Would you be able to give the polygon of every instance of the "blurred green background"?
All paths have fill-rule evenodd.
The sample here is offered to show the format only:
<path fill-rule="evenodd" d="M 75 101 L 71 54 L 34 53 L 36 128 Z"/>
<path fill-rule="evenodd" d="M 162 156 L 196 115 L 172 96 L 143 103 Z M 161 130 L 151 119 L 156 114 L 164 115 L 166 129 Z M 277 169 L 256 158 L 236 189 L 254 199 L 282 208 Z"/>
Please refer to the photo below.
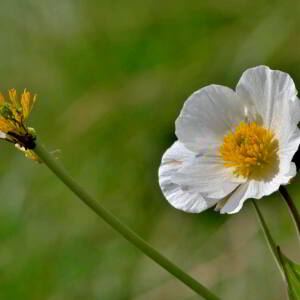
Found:
<path fill-rule="evenodd" d="M 39 100 L 32 115 L 31 124 L 36 128 L 43 143 L 51 150 L 60 149 L 59 160 L 101 203 L 163 253 L 224 299 L 285 299 L 284 286 L 261 233 L 252 206 L 247 202 L 239 214 L 226 216 L 210 211 L 196 215 L 182 213 L 169 206 L 159 190 L 157 172 L 162 154 L 175 139 L 174 122 L 185 100 L 193 91 L 211 83 L 223 84 L 234 88 L 241 74 L 246 68 L 262 64 L 290 73 L 299 88 L 300 78 L 299 1 L 182 1 L 120 0 L 82 1 L 0 1 L 0 78 L 2 93 L 14 87 L 20 90 L 27 88 L 38 95 Z M 88 299 L 137 300 L 198 299 L 191 291 L 143 255 L 99 219 L 72 194 L 43 166 L 27 160 L 10 145 L 1 142 L 0 187 L 0 300 L 39 300 Z M 295 233 L 286 208 L 278 196 L 274 195 L 259 203 L 275 238 L 287 255 L 296 260 L 300 259 Z M 288 188 L 295 198 L 300 197 L 298 179 Z"/>

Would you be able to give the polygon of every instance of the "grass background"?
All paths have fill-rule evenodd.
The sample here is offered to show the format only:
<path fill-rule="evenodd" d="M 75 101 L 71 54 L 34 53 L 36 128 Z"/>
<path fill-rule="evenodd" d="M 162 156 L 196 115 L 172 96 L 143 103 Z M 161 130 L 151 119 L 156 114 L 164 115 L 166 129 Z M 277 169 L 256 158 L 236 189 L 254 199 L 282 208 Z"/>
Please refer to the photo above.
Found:
<path fill-rule="evenodd" d="M 224 299 L 285 299 L 284 286 L 261 233 L 252 207 L 248 202 L 238 215 L 226 216 L 210 211 L 196 215 L 182 213 L 169 206 L 161 194 L 157 181 L 157 170 L 163 153 L 175 139 L 174 122 L 185 100 L 193 91 L 211 83 L 223 84 L 234 88 L 241 74 L 246 68 L 262 64 L 288 72 L 300 87 L 299 20 L 300 3 L 296 1 L 181 1 L 121 0 L 54 1 L 1 1 L 0 8 L 0 78 L 2 93 L 14 87 L 20 90 L 27 88 L 38 95 L 39 99 L 31 119 L 31 124 L 36 128 L 43 143 L 51 150 L 60 149 L 59 160 L 101 203 L 163 253 Z M 143 255 L 100 220 L 68 191 L 45 167 L 26 160 L 8 144 L 1 143 L 0 186 L 0 299 L 42 300 L 87 299 L 137 300 L 198 299 L 192 292 Z M 275 238 L 288 256 L 299 261 L 299 251 L 294 230 L 284 203 L 275 195 L 259 203 Z M 299 204 L 299 177 L 288 188 Z"/>

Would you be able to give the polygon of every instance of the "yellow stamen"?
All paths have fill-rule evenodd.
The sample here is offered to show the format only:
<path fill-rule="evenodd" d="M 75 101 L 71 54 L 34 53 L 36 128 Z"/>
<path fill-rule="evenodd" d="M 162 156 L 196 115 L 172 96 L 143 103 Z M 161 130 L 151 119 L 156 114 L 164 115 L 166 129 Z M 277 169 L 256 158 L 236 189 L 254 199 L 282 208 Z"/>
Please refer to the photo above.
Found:
<path fill-rule="evenodd" d="M 4 117 L 0 116 L 0 131 L 5 132 L 13 131 L 15 130 L 15 126 L 10 120 L 6 120 Z"/>
<path fill-rule="evenodd" d="M 25 89 L 23 93 L 21 95 L 21 104 L 23 111 L 24 120 L 27 120 L 29 114 L 31 113 L 32 107 L 36 99 L 36 97 L 35 95 L 32 99 L 32 95 Z"/>
<path fill-rule="evenodd" d="M 254 122 L 248 123 L 241 122 L 235 129 L 235 131 L 229 132 L 227 136 L 224 137 L 224 141 L 220 148 L 220 152 L 221 156 L 224 161 L 224 167 L 234 167 L 234 174 L 238 177 L 243 177 L 249 179 L 263 179 L 267 177 L 278 168 L 278 156 L 277 154 L 279 146 L 278 141 L 274 136 L 273 132 L 259 125 Z"/>
<path fill-rule="evenodd" d="M 16 89 L 10 89 L 9 92 L 9 96 L 13 106 L 16 107 L 17 107 L 17 100 Z"/>
<path fill-rule="evenodd" d="M 20 98 L 18 97 L 15 89 L 11 89 L 9 92 L 9 97 L 10 101 L 5 101 L 3 94 L 0 93 L 0 131 L 7 133 L 9 132 L 13 132 L 19 135 L 23 135 L 27 133 L 26 126 L 26 122 L 30 113 L 31 113 L 33 105 L 36 100 L 36 95 L 33 96 L 25 89 Z"/>

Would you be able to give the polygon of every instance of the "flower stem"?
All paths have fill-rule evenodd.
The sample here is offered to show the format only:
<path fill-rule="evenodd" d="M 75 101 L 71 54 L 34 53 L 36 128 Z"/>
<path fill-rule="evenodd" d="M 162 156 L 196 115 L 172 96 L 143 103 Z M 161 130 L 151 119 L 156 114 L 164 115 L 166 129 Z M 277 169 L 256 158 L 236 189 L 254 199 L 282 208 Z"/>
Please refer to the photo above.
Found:
<path fill-rule="evenodd" d="M 284 186 L 280 186 L 279 191 L 279 192 L 281 196 L 285 201 L 289 208 L 289 211 L 291 215 L 297 231 L 298 238 L 300 239 L 300 216 L 296 206 L 289 194 L 287 190 Z"/>
<path fill-rule="evenodd" d="M 270 250 L 279 269 L 284 279 L 285 279 L 285 276 L 282 267 L 281 261 L 279 256 L 278 253 L 276 244 L 271 235 L 266 223 L 260 210 L 254 199 L 251 199 L 251 201 L 256 212 L 257 217 L 261 226 L 261 228 L 263 232 L 268 245 Z"/>
<path fill-rule="evenodd" d="M 280 262 L 282 266 L 282 270 L 284 274 L 287 286 L 287 289 L 289 295 L 289 287 L 292 287 L 293 285 L 290 278 L 289 273 L 287 269 L 286 263 L 285 263 L 283 255 L 279 246 L 277 246 L 276 249 L 278 256 L 280 260 Z M 294 299 L 292 298 L 291 298 L 288 296 L 289 299 Z"/>
<path fill-rule="evenodd" d="M 212 293 L 206 288 L 174 264 L 168 259 L 162 255 L 128 227 L 120 221 L 111 213 L 101 206 L 99 202 L 92 197 L 60 166 L 57 163 L 51 156 L 43 146 L 37 143 L 34 151 L 51 171 L 75 194 L 89 207 L 99 216 L 125 238 L 139 249 L 146 255 L 157 263 L 163 268 L 189 287 L 199 295 L 208 300 L 218 300 L 219 298 Z"/>

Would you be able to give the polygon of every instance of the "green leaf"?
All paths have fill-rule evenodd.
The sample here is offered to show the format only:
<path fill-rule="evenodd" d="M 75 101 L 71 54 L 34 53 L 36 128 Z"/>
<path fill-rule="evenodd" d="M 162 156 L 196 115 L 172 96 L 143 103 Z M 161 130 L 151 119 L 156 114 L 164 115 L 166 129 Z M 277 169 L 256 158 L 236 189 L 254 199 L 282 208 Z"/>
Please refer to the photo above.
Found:
<path fill-rule="evenodd" d="M 279 257 L 280 257 L 281 262 L 288 286 L 288 291 L 289 299 L 292 300 L 300 300 L 300 265 L 295 263 L 292 261 L 281 252 L 279 247 L 277 247 Z"/>

